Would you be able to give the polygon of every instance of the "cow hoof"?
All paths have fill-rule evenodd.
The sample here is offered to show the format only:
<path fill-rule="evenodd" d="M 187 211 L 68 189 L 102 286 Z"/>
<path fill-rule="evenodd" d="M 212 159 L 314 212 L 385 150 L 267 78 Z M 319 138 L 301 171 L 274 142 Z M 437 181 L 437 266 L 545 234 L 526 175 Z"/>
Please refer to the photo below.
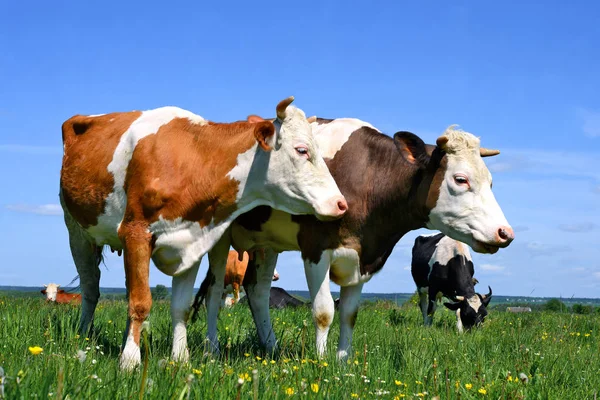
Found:
<path fill-rule="evenodd" d="M 348 351 L 346 350 L 338 350 L 336 356 L 338 361 L 341 362 L 346 362 L 346 361 L 348 358 Z"/>
<path fill-rule="evenodd" d="M 129 356 L 124 353 L 122 354 L 120 361 L 120 369 L 123 371 L 129 372 L 134 370 L 135 368 L 139 366 L 141 362 L 141 358 L 139 353 L 137 354 L 137 358 L 134 354 L 132 358 L 132 356 Z"/>
<path fill-rule="evenodd" d="M 179 351 L 173 351 L 172 356 L 172 360 L 179 363 L 185 364 L 189 363 L 190 356 L 189 354 L 189 350 L 186 348 L 182 349 L 177 350 Z"/>

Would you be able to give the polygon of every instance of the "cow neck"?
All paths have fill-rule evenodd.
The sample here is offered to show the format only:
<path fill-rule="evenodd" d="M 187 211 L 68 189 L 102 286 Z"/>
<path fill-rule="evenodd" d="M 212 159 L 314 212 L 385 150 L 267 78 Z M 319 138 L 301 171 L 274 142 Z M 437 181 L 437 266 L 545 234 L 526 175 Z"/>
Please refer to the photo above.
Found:
<path fill-rule="evenodd" d="M 460 254 L 454 257 L 448 262 L 449 274 L 449 279 L 451 283 L 451 287 L 455 288 L 456 295 L 468 298 L 472 297 L 475 293 L 472 279 L 473 277 L 473 265 L 472 261 L 467 259 L 464 255 Z"/>
<path fill-rule="evenodd" d="M 365 196 L 367 209 L 361 228 L 361 273 L 368 273 L 372 274 L 380 270 L 391 253 L 397 242 L 409 231 L 424 227 L 428 220 L 428 206 L 433 181 L 444 153 L 437 149 L 433 150 L 430 161 L 426 167 L 420 167 L 408 162 L 398 151 L 393 139 L 383 134 L 378 134 L 378 139 L 370 138 L 367 143 L 369 164 L 365 170 L 376 172 L 369 174 Z"/>

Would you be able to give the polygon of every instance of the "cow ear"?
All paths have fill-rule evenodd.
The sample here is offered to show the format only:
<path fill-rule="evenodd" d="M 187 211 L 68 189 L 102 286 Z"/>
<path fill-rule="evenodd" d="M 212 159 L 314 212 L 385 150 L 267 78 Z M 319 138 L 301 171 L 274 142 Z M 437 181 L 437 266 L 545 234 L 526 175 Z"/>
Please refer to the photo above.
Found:
<path fill-rule="evenodd" d="M 273 124 L 269 121 L 260 121 L 255 124 L 254 129 L 254 134 L 257 141 L 259 145 L 264 151 L 268 152 L 272 150 L 271 142 L 273 141 L 275 134 L 275 128 Z"/>
<path fill-rule="evenodd" d="M 404 131 L 399 131 L 394 136 L 394 143 L 404 159 L 409 163 L 421 167 L 426 166 L 429 160 L 429 156 L 427 152 L 425 144 L 419 137 L 412 133 Z"/>
<path fill-rule="evenodd" d="M 62 289 L 60 289 L 56 292 L 59 293 L 64 293 L 66 292 Z"/>
<path fill-rule="evenodd" d="M 46 290 L 44 289 L 40 291 L 41 293 L 45 295 L 46 294 Z"/>
<path fill-rule="evenodd" d="M 445 301 L 444 306 L 453 311 L 455 311 L 459 309 L 460 307 L 460 303 L 452 303 L 446 302 Z"/>
<path fill-rule="evenodd" d="M 250 123 L 256 123 L 264 121 L 265 119 L 257 115 L 250 115 L 247 117 L 247 121 Z"/>

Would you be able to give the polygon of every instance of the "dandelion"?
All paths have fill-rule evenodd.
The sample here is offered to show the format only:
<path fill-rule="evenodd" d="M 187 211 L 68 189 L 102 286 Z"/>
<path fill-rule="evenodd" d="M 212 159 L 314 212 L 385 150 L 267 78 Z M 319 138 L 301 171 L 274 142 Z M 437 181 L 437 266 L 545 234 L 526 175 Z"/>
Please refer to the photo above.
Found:
<path fill-rule="evenodd" d="M 358 360 L 354 360 L 354 364 L 356 365 L 360 365 L 359 364 Z"/>
<path fill-rule="evenodd" d="M 251 355 L 248 353 L 244 353 L 245 358 L 246 357 L 249 357 Z"/>
<path fill-rule="evenodd" d="M 199 376 L 202 375 L 202 371 L 199 369 L 192 369 L 192 373 Z"/>
<path fill-rule="evenodd" d="M 351 397 L 354 398 L 358 398 L 358 394 L 356 393 L 351 393 Z"/>
<path fill-rule="evenodd" d="M 295 392 L 293 388 L 289 387 L 285 390 L 285 392 L 288 396 L 292 396 Z"/>
<path fill-rule="evenodd" d="M 478 391 L 478 393 L 483 394 L 481 395 L 485 395 L 487 394 L 487 390 L 484 388 L 480 388 Z"/>
<path fill-rule="evenodd" d="M 417 380 L 417 381 L 414 382 L 418 385 L 422 385 L 422 382 Z"/>
<path fill-rule="evenodd" d="M 469 383 L 467 383 L 466 385 L 465 383 L 465 387 L 467 390 L 471 390 L 473 385 Z"/>
<path fill-rule="evenodd" d="M 244 381 L 244 379 L 242 378 L 238 378 L 238 385 L 241 385 L 239 386 L 243 385 Z"/>
<path fill-rule="evenodd" d="M 319 387 L 318 383 L 313 383 L 309 386 L 311 387 L 311 391 L 315 393 L 318 393 L 319 391 Z"/>
<path fill-rule="evenodd" d="M 299 370 L 297 369 L 299 368 L 295 365 L 291 368 L 295 371 Z"/>
<path fill-rule="evenodd" d="M 394 380 L 395 385 L 399 386 L 403 384 L 402 383 L 400 380 Z"/>
<path fill-rule="evenodd" d="M 323 362 L 322 365 L 323 367 L 327 367 L 328 365 L 328 363 L 327 362 Z"/>
<path fill-rule="evenodd" d="M 259 361 L 263 360 L 262 359 L 260 356 L 256 356 L 256 360 Z"/>
<path fill-rule="evenodd" d="M 277 362 L 275 360 L 271 360 L 270 363 L 270 364 L 274 364 Z"/>
<path fill-rule="evenodd" d="M 42 353 L 44 349 L 38 346 L 28 347 L 29 352 L 33 355 L 38 355 Z"/>
<path fill-rule="evenodd" d="M 267 365 L 267 361 L 265 360 L 263 360 L 262 363 L 262 365 Z"/>

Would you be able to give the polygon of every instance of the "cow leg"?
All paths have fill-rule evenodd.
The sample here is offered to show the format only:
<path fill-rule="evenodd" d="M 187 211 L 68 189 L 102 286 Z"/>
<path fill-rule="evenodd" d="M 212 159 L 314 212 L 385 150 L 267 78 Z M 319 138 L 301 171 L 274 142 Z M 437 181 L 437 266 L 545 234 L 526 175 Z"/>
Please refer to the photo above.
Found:
<path fill-rule="evenodd" d="M 173 333 L 172 359 L 181 362 L 189 362 L 189 352 L 187 344 L 187 331 L 186 326 L 194 293 L 193 288 L 197 275 L 200 263 L 198 261 L 195 265 L 181 274 L 173 277 L 172 282 L 171 317 L 172 317 Z"/>
<path fill-rule="evenodd" d="M 353 330 L 357 319 L 360 298 L 362 290 L 363 284 L 359 284 L 355 286 L 340 287 L 340 301 L 339 305 L 340 321 L 340 336 L 338 345 L 337 356 L 338 360 L 345 361 L 351 352 Z"/>
<path fill-rule="evenodd" d="M 229 235 L 225 234 L 208 254 L 209 258 L 209 264 L 210 272 L 213 276 L 213 278 L 207 292 L 206 300 L 207 312 L 207 339 L 210 352 L 215 355 L 219 355 L 219 348 L 217 330 L 218 315 L 221 305 L 223 297 L 224 283 L 225 275 L 230 243 Z"/>
<path fill-rule="evenodd" d="M 329 329 L 334 317 L 334 302 L 330 290 L 329 281 L 330 283 L 329 275 L 331 255 L 329 251 L 324 251 L 319 262 L 315 264 L 305 260 L 305 272 L 312 302 L 313 312 L 313 319 L 316 331 L 316 339 L 317 353 L 319 357 L 324 356 L 327 345 L 327 340 Z"/>
<path fill-rule="evenodd" d="M 424 325 L 429 327 L 432 323 L 432 319 L 429 318 L 428 313 L 428 292 L 427 288 L 419 288 L 418 292 L 419 294 L 419 306 L 421 310 L 423 317 Z"/>
<path fill-rule="evenodd" d="M 146 227 L 135 224 L 122 225 L 119 230 L 119 236 L 124 246 L 126 285 L 129 295 L 129 304 L 128 313 L 129 319 L 126 344 L 121 355 L 120 365 L 121 369 L 132 369 L 141 363 L 140 345 L 141 327 L 149 314 L 152 303 L 149 281 L 149 265 L 151 254 L 151 236 Z"/>
<path fill-rule="evenodd" d="M 432 325 L 433 317 L 437 307 L 437 301 L 435 297 L 435 296 L 430 295 L 432 294 L 430 292 L 427 311 L 428 323 L 427 325 L 430 326 Z"/>
<path fill-rule="evenodd" d="M 272 354 L 276 351 L 277 343 L 273 328 L 271 324 L 269 306 L 270 292 L 273 275 L 277 261 L 278 253 L 270 249 L 265 250 L 264 259 L 259 267 L 256 257 L 248 263 L 243 283 L 244 288 L 253 317 L 260 343 L 268 354 Z"/>
<path fill-rule="evenodd" d="M 99 285 L 101 275 L 99 265 L 102 260 L 102 246 L 96 246 L 92 239 L 80 226 L 69 213 L 65 206 L 61 194 L 60 198 L 64 213 L 64 220 L 68 230 L 71 253 L 79 276 L 82 295 L 82 304 L 79 328 L 80 334 L 87 336 L 91 330 L 94 313 L 100 296 Z"/>
<path fill-rule="evenodd" d="M 457 321 L 456 323 L 458 332 L 461 333 L 463 333 L 463 326 L 462 321 L 460 315 L 460 309 L 458 309 L 456 311 L 456 315 Z"/>

